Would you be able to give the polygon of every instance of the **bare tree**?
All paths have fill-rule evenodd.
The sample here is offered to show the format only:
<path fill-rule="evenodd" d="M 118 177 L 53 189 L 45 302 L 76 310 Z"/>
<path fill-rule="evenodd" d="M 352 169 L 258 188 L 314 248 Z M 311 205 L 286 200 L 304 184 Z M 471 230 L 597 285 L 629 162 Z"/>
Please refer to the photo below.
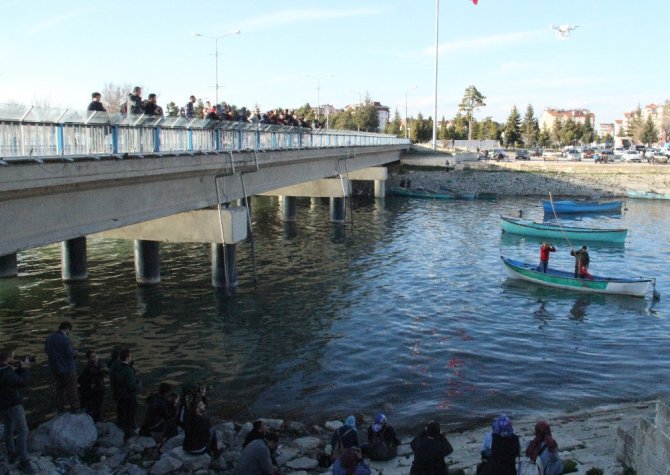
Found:
<path fill-rule="evenodd" d="M 102 96 L 102 101 L 106 109 L 110 113 L 118 113 L 121 105 L 126 99 L 128 95 L 132 90 L 132 86 L 128 83 L 121 84 L 105 83 L 101 92 Z"/>
<path fill-rule="evenodd" d="M 670 100 L 666 100 L 662 108 L 662 114 L 660 126 L 661 136 L 661 140 L 665 142 L 670 141 Z"/>

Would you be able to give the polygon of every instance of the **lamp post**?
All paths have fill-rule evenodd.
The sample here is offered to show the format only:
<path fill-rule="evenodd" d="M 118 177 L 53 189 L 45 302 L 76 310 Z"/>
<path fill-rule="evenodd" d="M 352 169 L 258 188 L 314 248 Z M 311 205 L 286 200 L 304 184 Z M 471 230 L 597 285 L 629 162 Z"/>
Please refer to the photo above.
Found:
<path fill-rule="evenodd" d="M 409 138 L 408 123 L 408 90 L 406 90 L 405 99 L 405 138 L 407 139 Z M 414 90 L 418 88 L 418 86 L 414 86 L 411 90 Z"/>
<path fill-rule="evenodd" d="M 199 33 L 193 33 L 193 37 L 200 37 L 214 39 L 215 41 L 215 104 L 217 107 L 219 103 L 218 96 L 219 83 L 218 82 L 218 41 L 223 38 L 229 36 L 242 33 L 240 29 L 232 31 L 219 36 L 212 36 Z"/>
<path fill-rule="evenodd" d="M 334 73 L 329 73 L 331 74 L 324 75 L 322 76 L 306 75 L 306 77 L 311 78 L 316 78 L 317 80 L 317 120 L 319 119 L 320 115 L 320 80 L 324 78 L 330 77 L 334 77 Z"/>

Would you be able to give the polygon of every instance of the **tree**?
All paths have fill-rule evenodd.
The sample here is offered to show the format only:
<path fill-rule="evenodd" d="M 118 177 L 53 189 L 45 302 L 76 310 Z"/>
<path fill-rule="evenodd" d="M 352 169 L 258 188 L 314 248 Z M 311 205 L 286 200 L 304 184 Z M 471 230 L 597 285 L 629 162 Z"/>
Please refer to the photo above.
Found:
<path fill-rule="evenodd" d="M 641 109 L 639 105 L 638 105 L 637 109 L 633 112 L 628 122 L 628 125 L 626 131 L 626 136 L 631 137 L 639 141 L 641 138 L 642 129 L 644 124 L 643 122 Z"/>
<path fill-rule="evenodd" d="M 539 145 L 543 147 L 550 147 L 552 143 L 552 137 L 550 131 L 545 127 L 543 127 L 539 134 L 538 139 Z"/>
<path fill-rule="evenodd" d="M 474 85 L 471 85 L 466 88 L 462 101 L 459 105 L 459 111 L 465 112 L 468 123 L 468 140 L 471 140 L 473 127 L 472 129 L 473 112 L 482 107 L 486 106 L 484 100 L 487 98 L 481 94 Z"/>
<path fill-rule="evenodd" d="M 447 140 L 451 137 L 448 137 L 448 133 L 447 122 L 444 116 L 443 115 L 440 125 L 438 133 L 438 138 L 441 140 Z"/>
<path fill-rule="evenodd" d="M 660 128 L 661 135 L 661 140 L 665 142 L 670 141 L 670 100 L 666 100 L 662 107 Z"/>
<path fill-rule="evenodd" d="M 468 125 L 468 119 L 459 112 L 454 116 L 452 123 L 454 128 L 454 139 L 462 140 L 467 137 Z"/>
<path fill-rule="evenodd" d="M 379 128 L 379 122 L 377 110 L 369 96 L 370 95 L 366 95 L 364 102 L 355 109 L 354 115 L 356 124 L 359 130 L 371 132 L 377 132 Z"/>
<path fill-rule="evenodd" d="M 179 108 L 173 100 L 166 105 L 166 115 L 170 117 L 178 117 L 180 114 L 180 110 Z"/>
<path fill-rule="evenodd" d="M 513 149 L 515 145 L 520 139 L 521 137 L 521 118 L 519 113 L 515 105 L 514 105 L 509 116 L 505 125 L 504 134 L 505 146 L 508 147 L 511 145 Z"/>
<path fill-rule="evenodd" d="M 539 127 L 538 122 L 534 116 L 534 111 L 532 105 L 528 104 L 521 127 L 522 138 L 525 146 L 528 147 L 533 147 L 537 143 L 539 132 Z"/>
<path fill-rule="evenodd" d="M 385 133 L 395 135 L 399 137 L 403 137 L 402 125 L 402 121 L 398 110 L 396 108 L 393 120 L 388 122 L 386 128 Z"/>
<path fill-rule="evenodd" d="M 553 124 L 551 134 L 551 138 L 554 144 L 560 147 L 561 142 L 561 138 L 563 125 L 560 117 L 555 119 Z"/>
<path fill-rule="evenodd" d="M 561 130 L 561 143 L 568 145 L 574 145 L 576 141 L 580 134 L 579 127 L 572 118 L 573 117 L 568 117 L 567 121 L 566 121 Z"/>
<path fill-rule="evenodd" d="M 101 92 L 103 104 L 108 112 L 114 114 L 120 112 L 120 107 L 132 90 L 132 86 L 128 83 L 121 84 L 109 83 L 105 83 Z"/>
<path fill-rule="evenodd" d="M 640 140 L 643 144 L 650 145 L 654 144 L 659 141 L 659 134 L 655 124 L 654 123 L 653 118 L 649 115 L 644 123 L 642 127 L 640 136 Z"/>
<path fill-rule="evenodd" d="M 493 121 L 491 117 L 487 117 L 480 123 L 480 132 L 482 140 L 500 140 L 500 129 L 499 124 Z"/>
<path fill-rule="evenodd" d="M 581 128 L 582 130 L 581 135 L 581 139 L 582 143 L 587 144 L 591 144 L 594 140 L 595 136 L 595 132 L 592 124 L 590 116 L 587 116 L 584 123 Z"/>

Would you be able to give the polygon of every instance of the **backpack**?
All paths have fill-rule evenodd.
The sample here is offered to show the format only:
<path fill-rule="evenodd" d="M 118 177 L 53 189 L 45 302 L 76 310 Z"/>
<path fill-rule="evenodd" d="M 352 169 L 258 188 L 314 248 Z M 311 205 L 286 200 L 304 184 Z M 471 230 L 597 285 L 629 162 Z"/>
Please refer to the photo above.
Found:
<path fill-rule="evenodd" d="M 534 462 L 529 459 L 525 461 L 520 463 L 518 471 L 518 475 L 544 475 L 544 469 L 542 463 L 541 458 L 538 456 L 535 462 Z"/>
<path fill-rule="evenodd" d="M 559 458 L 557 454 L 552 453 L 550 456 L 550 460 L 544 468 L 544 475 L 559 475 L 563 473 L 564 466 L 562 462 Z"/>
<path fill-rule="evenodd" d="M 337 439 L 333 447 L 332 446 L 331 458 L 334 460 L 339 458 L 344 450 L 344 447 L 342 441 L 342 436 L 348 433 L 353 429 L 349 429 L 343 433 L 345 434 L 341 434 L 339 430 L 337 432 Z"/>

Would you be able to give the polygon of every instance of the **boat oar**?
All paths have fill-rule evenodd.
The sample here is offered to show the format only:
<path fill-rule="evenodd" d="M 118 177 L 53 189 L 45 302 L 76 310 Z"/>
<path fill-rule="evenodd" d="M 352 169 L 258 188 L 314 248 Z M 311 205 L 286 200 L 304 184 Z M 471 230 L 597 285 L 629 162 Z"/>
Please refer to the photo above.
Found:
<path fill-rule="evenodd" d="M 560 221 L 555 210 L 552 193 L 550 192 L 549 194 L 550 202 L 552 209 L 553 214 L 558 223 L 560 229 L 572 252 L 574 253 L 574 249 L 569 239 L 566 234 Z"/>

